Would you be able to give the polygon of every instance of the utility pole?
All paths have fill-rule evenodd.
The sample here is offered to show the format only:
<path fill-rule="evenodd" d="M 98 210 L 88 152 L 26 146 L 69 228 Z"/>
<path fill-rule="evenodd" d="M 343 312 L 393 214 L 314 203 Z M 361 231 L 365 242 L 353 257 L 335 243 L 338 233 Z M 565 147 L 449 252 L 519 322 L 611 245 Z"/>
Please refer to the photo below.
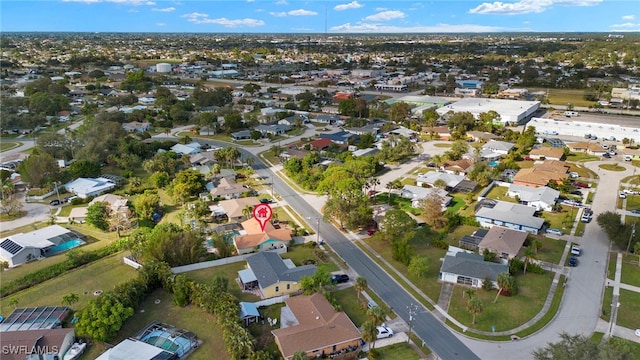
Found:
<path fill-rule="evenodd" d="M 411 304 L 406 308 L 408 308 L 409 314 L 409 327 L 408 338 L 407 343 L 410 343 L 410 336 L 412 329 L 412 323 L 416 314 L 417 308 L 418 308 L 417 305 Z"/>
<path fill-rule="evenodd" d="M 317 217 L 317 233 L 316 242 L 319 246 L 320 242 L 320 217 Z M 627 251 L 628 253 L 628 250 Z"/>

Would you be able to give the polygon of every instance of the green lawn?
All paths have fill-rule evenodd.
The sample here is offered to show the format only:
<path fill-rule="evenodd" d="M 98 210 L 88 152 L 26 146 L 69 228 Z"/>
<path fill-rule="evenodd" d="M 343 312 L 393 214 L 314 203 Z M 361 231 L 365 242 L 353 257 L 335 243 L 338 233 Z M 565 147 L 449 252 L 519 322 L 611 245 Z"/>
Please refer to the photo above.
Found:
<path fill-rule="evenodd" d="M 633 175 L 626 177 L 621 180 L 621 184 L 628 183 L 632 184 L 633 185 L 639 185 L 640 183 L 640 175 Z"/>
<path fill-rule="evenodd" d="M 72 306 L 77 310 L 85 305 L 96 296 L 92 294 L 97 290 L 110 291 L 114 286 L 127 281 L 138 276 L 136 271 L 122 262 L 123 253 L 118 253 L 73 270 L 52 279 L 14 294 L 2 299 L 1 314 L 9 314 L 11 310 L 8 304 L 13 298 L 17 298 L 19 307 L 36 306 L 49 306 L 61 304 L 62 297 L 71 293 L 76 293 L 79 297 L 79 302 Z"/>
<path fill-rule="evenodd" d="M 611 171 L 617 171 L 617 172 L 626 170 L 626 168 L 617 164 L 602 164 L 598 167 L 604 170 Z"/>
<path fill-rule="evenodd" d="M 640 208 L 640 196 L 638 195 L 627 195 L 626 202 L 626 208 L 627 210 L 631 210 Z"/>
<path fill-rule="evenodd" d="M 17 142 L 7 142 L 3 141 L 1 142 L 0 143 L 0 152 L 3 152 L 17 147 L 21 146 L 21 143 Z"/>
<path fill-rule="evenodd" d="M 538 251 L 538 260 L 545 261 L 550 263 L 557 264 L 560 262 L 567 241 L 562 240 L 558 240 L 544 237 L 539 237 L 538 240 L 542 243 L 542 247 Z"/>
<path fill-rule="evenodd" d="M 571 152 L 566 158 L 567 161 L 579 162 L 600 160 L 601 159 L 597 156 L 591 155 L 581 152 L 577 153 L 575 152 Z"/>
<path fill-rule="evenodd" d="M 483 301 L 483 312 L 476 317 L 476 324 L 472 326 L 472 316 L 466 309 L 468 297 L 462 298 L 464 288 L 456 285 L 452 294 L 448 313 L 462 323 L 472 328 L 484 331 L 492 331 L 492 326 L 495 326 L 496 331 L 504 331 L 512 329 L 528 321 L 542 309 L 553 279 L 553 273 L 546 272 L 542 274 L 528 274 L 515 276 L 519 286 L 518 295 L 511 297 L 500 296 L 496 303 L 493 302 L 496 296 L 497 290 L 491 291 L 477 290 L 475 295 Z"/>
<path fill-rule="evenodd" d="M 562 210 L 558 212 L 549 213 L 551 212 L 542 211 L 540 216 L 549 224 L 549 228 L 553 228 L 560 229 L 565 234 L 569 233 L 575 220 L 576 215 L 578 211 L 576 208 L 569 206 L 562 205 Z"/>
<path fill-rule="evenodd" d="M 613 296 L 613 287 L 606 287 L 604 293 L 602 304 L 602 306 L 601 319 L 606 321 L 608 322 L 610 321 L 611 311 L 611 307 Z"/>
<path fill-rule="evenodd" d="M 462 198 L 458 196 L 454 196 L 451 201 L 446 211 L 452 213 L 458 213 L 459 210 L 463 209 L 466 205 L 466 201 Z"/>
<path fill-rule="evenodd" d="M 528 90 L 532 92 L 537 91 L 542 91 L 548 94 L 548 100 L 551 105 L 558 105 L 567 106 L 570 102 L 573 106 L 586 107 L 593 106 L 595 102 L 584 100 L 585 90 L 583 89 L 573 89 L 535 88 L 531 88 Z"/>
<path fill-rule="evenodd" d="M 620 289 L 620 295 L 619 299 L 620 305 L 618 308 L 618 312 L 616 324 L 631 329 L 638 329 L 640 322 L 640 293 L 629 291 L 624 289 Z"/>
<path fill-rule="evenodd" d="M 607 278 L 613 280 L 615 276 L 617 257 L 617 253 L 613 252 L 609 253 L 609 259 L 607 273 Z"/>
<path fill-rule="evenodd" d="M 395 194 L 391 194 L 389 199 L 389 193 L 383 192 L 385 193 L 379 193 L 375 196 L 373 200 L 375 204 L 388 204 L 397 209 L 401 209 L 414 215 L 418 216 L 422 213 L 420 209 L 411 206 L 411 200 L 403 198 Z"/>
<path fill-rule="evenodd" d="M 338 304 L 340 304 L 341 309 L 345 312 L 357 327 L 361 327 L 363 323 L 367 320 L 365 297 L 361 295 L 360 297 L 360 301 L 358 301 L 357 293 L 354 287 L 349 287 L 341 290 L 337 290 L 332 292 Z"/>
<path fill-rule="evenodd" d="M 413 350 L 410 345 L 405 342 L 377 348 L 375 348 L 378 352 L 377 360 L 395 360 L 399 359 L 406 360 L 416 360 L 420 359 L 420 355 Z"/>
<path fill-rule="evenodd" d="M 640 286 L 640 270 L 639 257 L 638 255 L 624 254 L 623 257 L 622 269 L 621 278 L 621 282 L 627 284 L 636 286 Z"/>
<path fill-rule="evenodd" d="M 11 221 L 19 219 L 27 215 L 28 213 L 27 211 L 23 211 L 13 212 L 12 210 L 11 214 L 8 214 L 4 213 L 0 214 L 0 222 L 5 221 Z"/>
<path fill-rule="evenodd" d="M 578 173 L 580 177 L 587 178 L 597 178 L 597 173 L 596 173 L 590 169 L 587 168 L 580 164 L 577 164 L 569 163 L 570 168 L 569 171 Z"/>
<path fill-rule="evenodd" d="M 516 202 L 515 198 L 507 196 L 506 194 L 508 190 L 508 187 L 494 186 L 486 195 L 485 197 L 492 199 L 494 199 L 504 201 L 515 203 Z"/>
<path fill-rule="evenodd" d="M 452 144 L 451 143 L 438 143 L 433 145 L 436 147 L 444 148 L 448 148 L 452 147 Z"/>
<path fill-rule="evenodd" d="M 259 154 L 259 156 L 265 159 L 270 163 L 274 165 L 277 165 L 281 163 L 279 158 L 274 155 L 270 150 L 269 150 Z"/>
<path fill-rule="evenodd" d="M 577 236 L 582 236 L 584 233 L 586 225 L 586 223 L 579 221 L 576 227 L 576 229 L 574 235 Z"/>

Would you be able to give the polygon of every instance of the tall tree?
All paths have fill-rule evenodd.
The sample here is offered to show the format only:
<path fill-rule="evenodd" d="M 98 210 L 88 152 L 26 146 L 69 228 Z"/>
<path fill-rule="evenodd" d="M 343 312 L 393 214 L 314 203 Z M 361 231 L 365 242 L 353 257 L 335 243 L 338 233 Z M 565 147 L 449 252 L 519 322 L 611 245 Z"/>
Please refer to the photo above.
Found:
<path fill-rule="evenodd" d="M 104 231 L 109 228 L 109 208 L 107 202 L 96 202 L 88 207 L 86 217 L 85 219 L 88 224 L 92 225 L 97 228 Z"/>
<path fill-rule="evenodd" d="M 508 288 L 510 286 L 509 284 L 511 280 L 511 276 L 508 272 L 504 272 L 499 274 L 498 273 L 497 280 L 498 290 L 495 300 L 494 298 L 494 303 L 495 303 L 503 290 Z"/>
<path fill-rule="evenodd" d="M 472 324 L 475 324 L 476 316 L 481 313 L 482 313 L 483 309 L 483 303 L 481 299 L 477 297 L 473 297 L 468 300 L 467 306 L 467 310 L 471 313 L 473 317 Z"/>
<path fill-rule="evenodd" d="M 357 297 L 359 302 L 360 298 L 361 292 L 365 291 L 368 287 L 368 284 L 366 278 L 359 276 L 360 277 L 356 278 L 355 284 L 355 288 L 357 292 Z"/>

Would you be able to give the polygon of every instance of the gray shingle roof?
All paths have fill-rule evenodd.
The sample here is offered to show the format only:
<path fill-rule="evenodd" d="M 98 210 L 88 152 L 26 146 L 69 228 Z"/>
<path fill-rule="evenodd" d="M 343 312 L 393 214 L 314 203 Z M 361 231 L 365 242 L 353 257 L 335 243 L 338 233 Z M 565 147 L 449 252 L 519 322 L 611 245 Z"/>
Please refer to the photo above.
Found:
<path fill-rule="evenodd" d="M 486 207 L 481 207 L 476 213 L 476 217 L 479 217 L 496 220 L 503 222 L 526 226 L 532 228 L 540 229 L 544 222 L 544 218 L 535 217 L 534 214 L 536 210 L 533 207 L 501 201 L 497 201 L 496 205 L 492 208 Z"/>
<path fill-rule="evenodd" d="M 316 272 L 316 265 L 308 265 L 297 267 L 290 269 L 286 266 L 284 262 L 277 253 L 271 252 L 261 252 L 247 258 L 247 263 L 256 276 L 256 277 L 261 288 L 265 288 L 281 281 L 298 281 L 305 276 L 311 276 Z"/>
<path fill-rule="evenodd" d="M 449 255 L 444 258 L 440 271 L 443 272 L 465 276 L 473 278 L 483 279 L 487 277 L 492 281 L 496 281 L 498 274 L 509 271 L 507 265 L 484 261 L 483 256 L 464 252 L 458 252 L 453 256 Z"/>

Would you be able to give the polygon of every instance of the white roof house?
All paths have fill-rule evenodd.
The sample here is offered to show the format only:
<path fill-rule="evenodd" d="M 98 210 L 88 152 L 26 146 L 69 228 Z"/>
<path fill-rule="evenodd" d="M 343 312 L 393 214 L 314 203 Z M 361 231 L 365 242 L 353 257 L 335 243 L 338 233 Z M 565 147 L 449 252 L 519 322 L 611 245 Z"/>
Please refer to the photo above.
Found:
<path fill-rule="evenodd" d="M 482 227 L 490 228 L 497 225 L 517 230 L 527 231 L 533 234 L 538 234 L 544 223 L 544 219 L 534 216 L 535 208 L 524 205 L 501 201 L 495 201 L 494 206 L 484 206 L 477 210 L 475 215 L 477 220 Z"/>
<path fill-rule="evenodd" d="M 405 185 L 401 191 L 401 197 L 409 199 L 412 201 L 412 207 L 420 207 L 420 201 L 427 198 L 432 194 L 435 193 L 443 199 L 442 204 L 442 208 L 446 208 L 451 201 L 453 197 L 448 196 L 448 192 L 443 189 L 434 187 L 432 188 L 426 188 L 418 186 L 409 185 Z"/>
<path fill-rule="evenodd" d="M 509 153 L 509 151 L 511 151 L 515 145 L 512 143 L 501 141 L 493 140 L 491 140 L 482 146 L 482 150 L 487 150 L 498 154 L 505 155 Z"/>
<path fill-rule="evenodd" d="M 112 180 L 100 177 L 98 178 L 79 178 L 68 183 L 64 185 L 64 186 L 67 191 L 75 194 L 79 197 L 84 199 L 90 197 L 99 195 L 116 187 L 116 183 Z"/>
<path fill-rule="evenodd" d="M 78 238 L 75 233 L 59 225 L 52 225 L 32 232 L 15 234 L 0 240 L 0 259 L 9 263 L 9 267 L 14 267 L 31 260 L 39 259 L 51 254 L 50 250 L 57 245 L 72 238 Z"/>
<path fill-rule="evenodd" d="M 175 144 L 175 145 L 171 147 L 171 151 L 181 155 L 191 155 L 196 154 L 202 152 L 202 150 L 201 146 L 197 141 L 196 143 L 195 141 L 188 144 Z"/>
<path fill-rule="evenodd" d="M 108 349 L 98 357 L 95 360 L 150 360 L 158 358 L 167 358 L 172 355 L 160 348 L 135 339 L 126 339 L 113 347 Z"/>
<path fill-rule="evenodd" d="M 546 186 L 542 187 L 533 187 L 521 185 L 511 184 L 508 189 L 507 196 L 512 197 L 518 197 L 521 203 L 534 208 L 537 210 L 552 211 L 552 207 L 556 202 L 560 194 L 560 192 Z"/>
<path fill-rule="evenodd" d="M 417 186 L 422 186 L 425 184 L 432 186 L 439 180 L 443 180 L 448 188 L 455 188 L 461 182 L 465 179 L 465 175 L 458 175 L 442 172 L 431 171 L 424 174 L 418 176 L 416 180 Z"/>

